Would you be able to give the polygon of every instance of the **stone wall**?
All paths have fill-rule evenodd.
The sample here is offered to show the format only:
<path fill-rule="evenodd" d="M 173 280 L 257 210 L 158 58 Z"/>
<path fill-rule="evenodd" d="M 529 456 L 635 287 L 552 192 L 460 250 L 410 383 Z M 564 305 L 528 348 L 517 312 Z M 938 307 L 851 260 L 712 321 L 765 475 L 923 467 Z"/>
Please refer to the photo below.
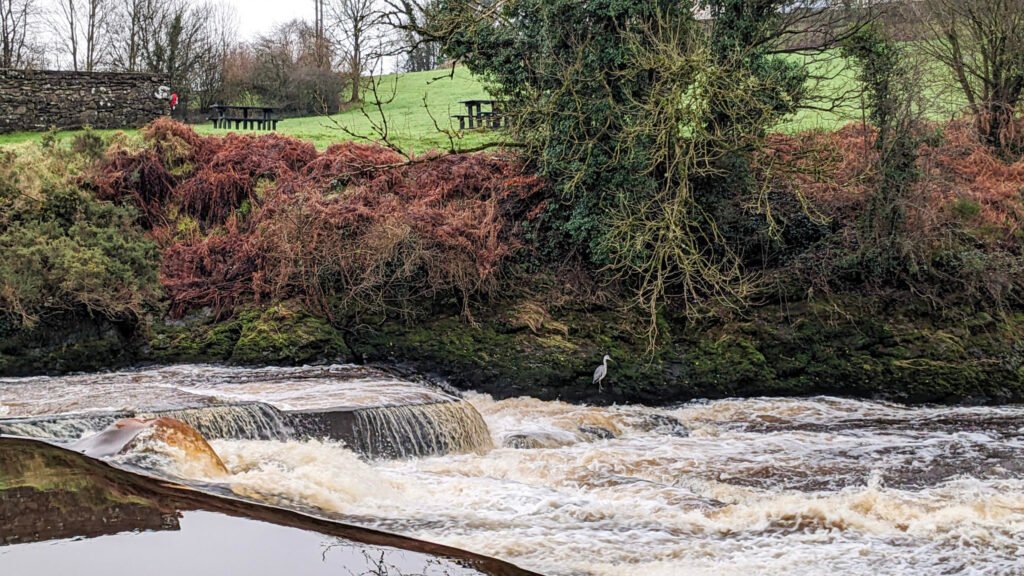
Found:
<path fill-rule="evenodd" d="M 92 73 L 60 71 L 28 71 L 0 70 L 0 133 L 22 131 L 42 131 L 54 126 L 62 129 L 79 128 L 86 125 L 102 129 L 113 129 L 138 127 L 165 113 L 169 103 L 154 97 L 158 87 L 167 84 L 167 80 L 159 75 L 97 72 Z"/>

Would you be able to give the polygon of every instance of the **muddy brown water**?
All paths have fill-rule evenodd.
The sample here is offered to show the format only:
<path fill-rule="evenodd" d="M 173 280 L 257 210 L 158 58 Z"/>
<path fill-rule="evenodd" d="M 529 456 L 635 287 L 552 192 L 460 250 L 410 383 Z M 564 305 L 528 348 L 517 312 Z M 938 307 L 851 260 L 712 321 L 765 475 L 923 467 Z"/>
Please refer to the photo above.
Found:
<path fill-rule="evenodd" d="M 642 406 L 587 407 L 523 398 L 498 401 L 470 393 L 464 399 L 486 425 L 463 428 L 490 437 L 461 453 L 397 459 L 370 459 L 337 442 L 314 439 L 212 439 L 211 444 L 231 472 L 226 480 L 191 476 L 173 461 L 110 461 L 115 465 L 139 466 L 197 487 L 441 544 L 508 561 L 527 569 L 550 575 L 803 574 L 858 575 L 1024 575 L 1024 407 L 917 407 L 830 398 L 733 400 L 694 403 L 667 410 Z M 138 408 L 175 408 L 228 401 L 260 401 L 283 410 L 314 410 L 328 406 L 406 406 L 435 401 L 445 393 L 365 369 L 352 367 L 247 370 L 193 365 L 140 372 L 50 379 L 0 380 L 0 418 Z"/>
<path fill-rule="evenodd" d="M 504 562 L 430 543 L 316 518 L 289 510 L 247 502 L 208 484 L 202 491 L 112 466 L 69 450 L 32 439 L 0 438 L 0 574 L 41 576 L 75 574 L 132 575 L 141 574 L 210 576 L 228 574 L 421 574 L 425 576 L 527 576 L 531 573 Z"/>

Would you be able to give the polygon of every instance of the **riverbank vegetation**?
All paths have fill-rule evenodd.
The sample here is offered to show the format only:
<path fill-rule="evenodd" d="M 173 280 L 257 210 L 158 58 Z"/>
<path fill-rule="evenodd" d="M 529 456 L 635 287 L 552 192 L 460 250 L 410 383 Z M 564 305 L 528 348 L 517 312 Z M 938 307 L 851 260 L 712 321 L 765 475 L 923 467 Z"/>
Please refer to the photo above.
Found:
<path fill-rule="evenodd" d="M 293 363 L 328 360 L 399 362 L 493 394 L 651 402 L 757 394 L 852 394 L 910 401 L 1024 401 L 1024 156 L 1024 127 L 1017 95 L 1003 89 L 999 106 L 971 105 L 953 119 L 935 119 L 926 98 L 941 66 L 957 66 L 891 34 L 892 15 L 766 0 L 699 2 L 711 20 L 697 19 L 690 3 L 509 1 L 495 11 L 451 0 L 428 22 L 410 22 L 409 29 L 461 60 L 504 101 L 514 121 L 503 146 L 471 154 L 448 151 L 413 153 L 379 133 L 379 143 L 339 142 L 323 150 L 288 135 L 208 136 L 170 120 L 158 120 L 136 136 L 83 134 L 64 142 L 39 142 L 6 154 L 0 174 L 0 373 L 31 373 L 139 362 L 202 361 Z M 836 129 L 780 130 L 789 120 L 823 103 L 860 107 L 862 119 Z M 933 13 L 899 15 L 932 24 L 941 13 L 966 52 L 989 49 L 970 40 L 979 25 L 1002 27 L 1013 15 L 979 24 L 935 4 Z M 1024 24 L 998 31 L 1017 43 L 1000 74 L 1024 79 Z M 600 395 L 588 383 L 593 367 L 604 353 L 613 355 L 610 392 Z M 858 90 L 836 92 L 827 74 L 841 74 Z M 1011 106 L 1011 115 L 987 119 L 1000 106 Z"/>

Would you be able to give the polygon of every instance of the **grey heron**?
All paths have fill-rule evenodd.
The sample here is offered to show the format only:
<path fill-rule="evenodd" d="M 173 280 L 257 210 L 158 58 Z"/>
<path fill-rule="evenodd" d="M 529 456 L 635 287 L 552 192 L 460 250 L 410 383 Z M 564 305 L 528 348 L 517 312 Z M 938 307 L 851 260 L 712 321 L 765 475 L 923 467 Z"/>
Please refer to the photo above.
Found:
<path fill-rule="evenodd" d="M 606 377 L 608 368 L 607 363 L 614 360 L 609 355 L 605 355 L 602 364 L 596 368 L 593 378 L 593 383 L 598 384 L 599 392 L 603 392 L 603 388 L 601 384 L 602 380 Z"/>

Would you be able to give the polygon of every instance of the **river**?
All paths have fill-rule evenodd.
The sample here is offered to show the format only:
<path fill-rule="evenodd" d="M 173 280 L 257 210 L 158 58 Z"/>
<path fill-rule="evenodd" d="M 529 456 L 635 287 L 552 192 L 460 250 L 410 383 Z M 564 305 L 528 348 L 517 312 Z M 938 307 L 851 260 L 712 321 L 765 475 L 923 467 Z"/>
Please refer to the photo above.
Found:
<path fill-rule="evenodd" d="M 450 393 L 369 369 L 350 366 L 253 370 L 199 366 L 182 366 L 136 372 L 67 377 L 0 380 L 0 419 L 77 413 L 77 423 L 64 435 L 89 436 L 109 423 L 98 416 L 122 410 L 151 413 L 256 401 L 286 412 L 386 407 L 357 422 L 398 433 L 430 418 L 444 442 L 425 441 L 424 455 L 399 458 L 367 457 L 340 441 L 287 433 L 211 438 L 211 445 L 231 472 L 227 478 L 205 478 L 171 461 L 124 461 L 204 488 L 214 484 L 245 498 L 286 506 L 496 557 L 550 575 L 830 574 L 835 575 L 1024 575 L 1024 407 L 914 407 L 834 398 L 725 400 L 662 408 L 639 406 L 588 407 L 523 398 L 500 400 L 469 392 L 451 409 L 412 412 L 405 407 L 451 401 Z M 0 431 L 42 435 L 23 421 Z"/>

